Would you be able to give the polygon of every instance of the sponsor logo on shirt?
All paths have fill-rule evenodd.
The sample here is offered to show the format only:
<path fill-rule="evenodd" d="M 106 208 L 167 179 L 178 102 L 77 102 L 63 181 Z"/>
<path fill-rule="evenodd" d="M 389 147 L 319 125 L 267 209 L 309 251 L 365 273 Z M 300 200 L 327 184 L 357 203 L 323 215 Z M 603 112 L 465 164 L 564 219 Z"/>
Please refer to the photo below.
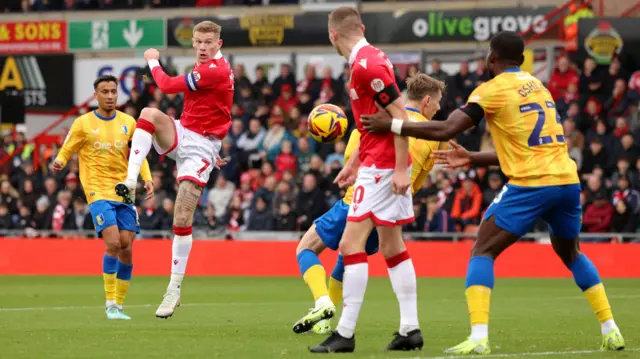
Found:
<path fill-rule="evenodd" d="M 384 83 L 381 79 L 377 78 L 371 81 L 371 87 L 374 91 L 379 92 L 380 92 L 385 88 Z"/>

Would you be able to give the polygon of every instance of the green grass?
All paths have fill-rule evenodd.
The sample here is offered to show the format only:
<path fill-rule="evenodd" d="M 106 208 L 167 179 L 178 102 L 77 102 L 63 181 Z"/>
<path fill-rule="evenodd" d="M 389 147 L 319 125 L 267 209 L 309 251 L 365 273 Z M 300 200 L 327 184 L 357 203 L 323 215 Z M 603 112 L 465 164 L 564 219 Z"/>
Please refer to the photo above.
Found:
<path fill-rule="evenodd" d="M 300 278 L 258 278 L 202 277 L 185 279 L 182 305 L 171 319 L 165 320 L 155 318 L 155 310 L 162 298 L 168 279 L 163 277 L 135 277 L 128 296 L 126 312 L 134 318 L 130 321 L 106 321 L 104 313 L 101 277 L 0 277 L 0 358 L 245 358 L 298 358 L 315 357 L 307 352 L 307 347 L 321 342 L 325 336 L 293 334 L 290 326 L 313 305 L 309 291 Z M 638 338 L 640 334 L 639 308 L 640 294 L 640 280 L 608 280 L 605 284 L 619 325 L 627 342 L 627 352 L 571 354 L 567 351 L 590 351 L 599 349 L 601 337 L 598 324 L 583 296 L 569 279 L 550 280 L 498 279 L 492 300 L 490 338 L 494 354 L 560 352 L 535 358 L 640 358 Z M 442 350 L 463 340 L 468 334 L 468 319 L 463 290 L 464 279 L 419 279 L 419 311 L 426 347 L 420 352 L 392 354 L 382 352 L 399 323 L 398 307 L 387 278 L 371 278 L 357 330 L 357 348 L 353 358 L 429 358 L 443 355 Z"/>

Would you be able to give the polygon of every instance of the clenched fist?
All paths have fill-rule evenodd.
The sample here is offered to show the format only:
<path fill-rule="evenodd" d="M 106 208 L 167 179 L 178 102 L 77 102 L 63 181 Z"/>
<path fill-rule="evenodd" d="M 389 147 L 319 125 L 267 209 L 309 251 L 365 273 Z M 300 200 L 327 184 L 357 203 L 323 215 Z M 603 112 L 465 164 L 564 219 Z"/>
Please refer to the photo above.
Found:
<path fill-rule="evenodd" d="M 159 52 L 158 50 L 154 48 L 150 48 L 144 52 L 144 57 L 146 61 L 154 60 L 159 60 L 160 56 Z"/>

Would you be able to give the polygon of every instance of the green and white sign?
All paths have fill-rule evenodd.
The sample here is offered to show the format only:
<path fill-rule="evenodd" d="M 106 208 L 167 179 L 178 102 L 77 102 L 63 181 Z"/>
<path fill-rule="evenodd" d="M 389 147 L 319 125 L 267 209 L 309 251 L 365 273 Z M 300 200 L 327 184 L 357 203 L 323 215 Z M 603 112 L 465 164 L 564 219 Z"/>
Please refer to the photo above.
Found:
<path fill-rule="evenodd" d="M 141 20 L 105 20 L 83 21 L 70 21 L 68 28 L 68 47 L 70 51 L 79 50 L 99 51 L 106 50 L 120 50 L 155 47 L 160 48 L 166 47 L 166 24 L 164 19 L 145 19 Z"/>

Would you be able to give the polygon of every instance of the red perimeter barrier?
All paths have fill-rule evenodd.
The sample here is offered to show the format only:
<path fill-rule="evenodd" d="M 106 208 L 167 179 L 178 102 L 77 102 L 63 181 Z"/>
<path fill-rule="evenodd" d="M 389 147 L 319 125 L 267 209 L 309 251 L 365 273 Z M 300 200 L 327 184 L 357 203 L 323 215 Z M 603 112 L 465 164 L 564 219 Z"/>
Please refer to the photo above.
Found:
<path fill-rule="evenodd" d="M 188 276 L 299 276 L 299 271 L 295 256 L 297 242 L 291 241 L 194 241 L 188 268 Z M 104 246 L 101 240 L 12 239 L 0 240 L 0 275 L 97 275 L 101 273 Z M 550 245 L 519 243 L 506 251 L 496 263 L 495 274 L 501 277 L 569 277 L 570 273 L 555 255 Z M 472 244 L 468 242 L 457 243 L 445 242 L 411 242 L 406 244 L 413 259 L 417 274 L 421 277 L 464 277 Z M 634 265 L 640 257 L 640 245 L 608 244 L 583 244 L 582 249 L 597 266 L 602 277 L 615 278 L 640 278 L 640 266 Z M 168 275 L 170 270 L 171 250 L 171 240 L 143 240 L 134 242 L 135 275 Z M 370 258 L 370 274 L 374 276 L 387 276 L 387 270 L 381 254 Z M 330 273 L 337 254 L 328 250 L 320 256 L 322 261 Z"/>

